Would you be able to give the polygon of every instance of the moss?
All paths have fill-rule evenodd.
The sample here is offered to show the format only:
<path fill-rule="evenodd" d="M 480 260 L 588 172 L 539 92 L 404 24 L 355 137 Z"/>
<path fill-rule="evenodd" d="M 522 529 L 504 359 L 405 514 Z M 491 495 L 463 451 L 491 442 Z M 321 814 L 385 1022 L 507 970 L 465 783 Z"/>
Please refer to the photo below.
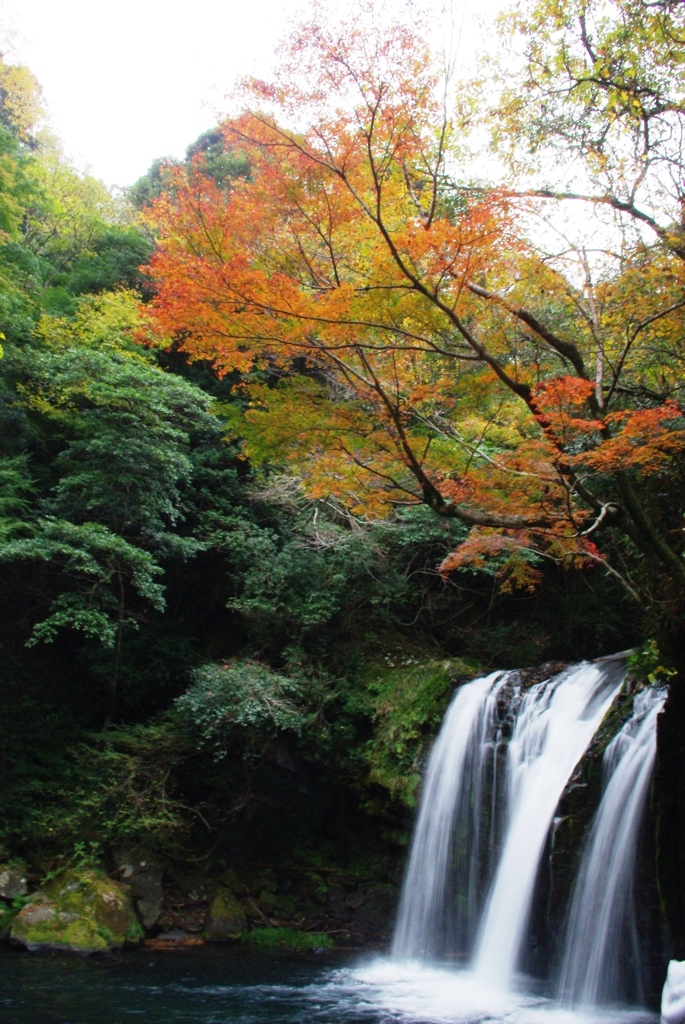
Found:
<path fill-rule="evenodd" d="M 335 948 L 335 943 L 326 933 L 304 932 L 282 927 L 271 928 L 257 928 L 243 934 L 242 941 L 247 944 L 274 949 L 302 951 L 322 948 L 327 949 Z"/>
<path fill-rule="evenodd" d="M 144 934 L 134 912 L 128 888 L 94 869 L 68 871 L 49 881 L 26 904 L 13 920 L 11 930 L 11 940 L 31 948 L 45 947 L 91 952 L 101 952 L 139 941 Z"/>
<path fill-rule="evenodd" d="M 375 726 L 374 737 L 366 747 L 365 755 L 369 768 L 369 781 L 382 786 L 407 806 L 414 807 L 416 803 L 416 790 L 421 778 L 421 770 L 427 741 L 439 727 L 457 678 L 471 678 L 477 671 L 477 663 L 460 659 L 428 660 L 409 650 L 397 657 L 389 654 L 373 663 L 364 675 Z"/>
<path fill-rule="evenodd" d="M 246 927 L 247 922 L 243 908 L 232 892 L 227 889 L 220 889 L 208 908 L 203 935 L 204 940 L 212 942 L 239 941 Z"/>
<path fill-rule="evenodd" d="M 14 918 L 18 912 L 18 908 L 2 905 L 0 903 L 0 941 L 3 941 L 8 938 Z"/>
<path fill-rule="evenodd" d="M 286 894 L 278 894 L 274 903 L 274 913 L 279 918 L 290 918 L 294 917 L 298 910 L 298 904 L 296 900 L 292 895 Z"/>

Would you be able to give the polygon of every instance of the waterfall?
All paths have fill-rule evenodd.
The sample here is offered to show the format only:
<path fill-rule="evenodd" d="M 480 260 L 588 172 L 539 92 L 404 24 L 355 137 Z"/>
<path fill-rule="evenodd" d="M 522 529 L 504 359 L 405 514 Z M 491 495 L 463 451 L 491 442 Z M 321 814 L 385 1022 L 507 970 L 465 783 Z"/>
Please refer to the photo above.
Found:
<path fill-rule="evenodd" d="M 583 756 L 619 689 L 623 678 L 623 665 L 610 662 L 606 664 L 583 664 L 530 688 L 524 696 L 508 752 L 509 793 L 506 837 L 480 929 L 475 959 L 475 970 L 482 980 L 498 988 L 508 988 L 517 965 L 528 920 L 537 870 L 558 802 L 576 766 Z"/>
<path fill-rule="evenodd" d="M 622 656 L 574 666 L 553 677 L 525 688 L 517 673 L 496 673 L 460 687 L 456 694 L 429 759 L 420 809 L 403 889 L 393 947 L 395 956 L 428 959 L 441 955 L 466 957 L 480 982 L 492 989 L 505 990 L 510 987 L 524 944 L 537 872 L 559 799 L 621 686 L 625 669 Z"/>
<path fill-rule="evenodd" d="M 402 893 L 393 943 L 392 955 L 430 959 L 451 949 L 462 953 L 470 948 L 478 919 L 479 876 L 481 871 L 481 839 L 488 780 L 492 799 L 496 789 L 494 782 L 496 741 L 493 737 L 497 714 L 497 694 L 506 682 L 507 673 L 496 672 L 459 688 L 447 713 L 429 760 L 418 819 Z M 453 871 L 454 852 L 457 845 L 459 857 Z"/>
<path fill-rule="evenodd" d="M 664 691 L 653 689 L 635 695 L 632 716 L 606 749 L 603 767 L 603 795 L 587 837 L 571 901 L 558 986 L 558 999 L 570 1005 L 591 1006 L 623 998 L 629 981 L 637 1001 L 643 1002 L 641 952 L 638 940 L 633 885 L 634 868 L 641 821 L 656 753 L 656 720 L 667 696 Z"/>

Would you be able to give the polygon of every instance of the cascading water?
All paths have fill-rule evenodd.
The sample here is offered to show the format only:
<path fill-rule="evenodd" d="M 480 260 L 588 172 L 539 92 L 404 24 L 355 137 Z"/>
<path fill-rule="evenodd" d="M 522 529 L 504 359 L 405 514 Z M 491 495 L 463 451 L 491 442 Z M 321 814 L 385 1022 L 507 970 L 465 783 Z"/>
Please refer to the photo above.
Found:
<path fill-rule="evenodd" d="M 459 688 L 429 761 L 419 816 L 401 900 L 393 948 L 394 956 L 427 960 L 443 955 L 469 958 L 473 980 L 487 991 L 509 990 L 522 952 L 539 865 L 560 797 L 621 687 L 626 667 L 622 656 L 574 667 L 526 689 L 516 673 L 497 673 Z M 652 705 L 642 707 L 647 698 L 636 698 L 635 715 L 611 745 L 606 762 L 611 775 L 604 797 L 614 808 L 614 818 L 607 817 L 605 831 L 620 831 L 619 845 L 634 852 L 623 857 L 622 882 L 597 882 L 594 896 L 576 897 L 587 908 L 604 886 L 603 903 L 621 903 L 629 893 L 637 830 L 642 804 L 636 792 L 649 778 L 652 761 L 646 736 L 663 702 L 663 695 L 652 696 Z M 605 937 L 594 944 L 583 966 L 578 954 L 571 954 L 561 982 L 573 1002 L 595 1002 L 605 994 L 602 986 L 579 992 L 570 974 L 583 975 L 591 958 L 601 975 L 620 911 L 607 910 Z M 569 950 L 598 928 L 573 916 L 568 933 Z M 604 868 L 611 873 L 605 848 Z"/>
<path fill-rule="evenodd" d="M 480 929 L 475 958 L 475 973 L 492 985 L 506 990 L 516 969 L 528 920 L 537 870 L 557 805 L 574 769 L 584 754 L 621 685 L 624 673 L 622 663 L 608 662 L 604 664 L 583 664 L 530 688 L 523 697 L 508 753 L 508 804 L 506 837 Z"/>
<path fill-rule="evenodd" d="M 479 918 L 479 882 L 484 814 L 483 802 L 490 787 L 490 800 L 496 799 L 497 696 L 508 678 L 506 673 L 496 672 L 459 689 L 448 711 L 429 761 L 419 815 L 401 899 L 392 951 L 395 956 L 430 959 L 449 950 L 463 952 L 470 949 Z M 460 847 L 457 863 L 453 865 L 456 844 Z M 458 908 L 453 912 L 455 898 Z"/>
<path fill-rule="evenodd" d="M 558 997 L 564 1004 L 590 1006 L 619 999 L 631 988 L 633 997 L 641 1003 L 644 999 L 642 980 L 642 958 L 637 933 L 633 880 L 639 830 L 656 753 L 656 735 L 657 717 L 666 699 L 664 690 L 647 690 L 636 694 L 631 717 L 606 749 L 603 766 L 604 792 L 585 844 L 571 901 L 558 986 Z"/>

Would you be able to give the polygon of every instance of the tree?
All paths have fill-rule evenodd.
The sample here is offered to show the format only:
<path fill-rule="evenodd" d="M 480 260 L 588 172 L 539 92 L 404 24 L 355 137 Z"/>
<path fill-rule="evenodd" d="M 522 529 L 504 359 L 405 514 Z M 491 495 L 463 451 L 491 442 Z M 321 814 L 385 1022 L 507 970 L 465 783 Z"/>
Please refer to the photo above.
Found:
<path fill-rule="evenodd" d="M 607 209 L 618 215 L 624 225 L 631 222 L 654 233 L 668 250 L 685 259 L 685 163 L 682 144 L 685 131 L 685 13 L 681 4 L 665 0 L 611 0 L 607 3 L 596 0 L 538 0 L 534 3 L 519 3 L 502 19 L 501 32 L 505 38 L 523 40 L 523 60 L 512 74 L 512 60 L 489 62 L 490 82 L 497 81 L 501 92 L 487 110 L 497 148 L 519 178 L 537 169 L 550 179 L 575 178 L 577 189 L 550 186 L 536 190 L 538 195 L 558 202 L 562 198 Z"/>
<path fill-rule="evenodd" d="M 19 143 L 29 148 L 34 148 L 36 144 L 36 130 L 44 116 L 41 99 L 41 89 L 34 75 L 26 66 L 6 64 L 1 54 L 0 59 L 0 124 L 12 134 Z"/>
<path fill-rule="evenodd" d="M 149 268 L 158 292 L 153 306 L 160 335 L 177 337 L 194 358 L 213 359 L 220 373 L 241 370 L 250 405 L 245 417 L 248 454 L 289 463 L 313 495 L 332 495 L 357 511 L 378 514 L 403 504 L 423 501 L 442 516 L 456 518 L 473 528 L 470 536 L 442 566 L 446 572 L 493 555 L 505 559 L 503 573 L 510 586 L 533 586 L 541 557 L 576 566 L 602 565 L 637 599 L 650 588 L 649 574 L 634 574 L 644 561 L 658 572 L 662 595 L 680 609 L 685 585 L 681 527 L 684 427 L 679 398 L 682 385 L 683 261 L 666 228 L 652 242 L 627 231 L 618 238 L 619 256 L 592 279 L 581 248 L 570 272 L 538 250 L 526 230 L 549 191 L 480 186 L 456 175 L 460 126 L 446 117 L 439 79 L 426 46 L 405 26 L 374 35 L 355 23 L 329 28 L 307 24 L 292 38 L 273 83 L 252 82 L 252 107 L 222 126 L 227 145 L 244 153 L 252 174 L 226 194 L 210 178 L 175 167 L 172 188 L 156 200 L 152 217 L 160 242 Z M 595 544 L 604 535 L 607 551 L 617 533 L 625 539 L 616 565 Z"/>
<path fill-rule="evenodd" d="M 50 347 L 45 350 L 11 351 L 7 358 L 19 380 L 17 390 L 32 413 L 52 421 L 52 470 L 57 477 L 40 500 L 29 503 L 25 495 L 38 489 L 25 456 L 0 461 L 0 561 L 39 594 L 31 614 L 36 621 L 28 643 L 50 642 L 65 628 L 78 631 L 111 652 L 111 659 L 103 659 L 110 693 L 108 721 L 115 711 L 123 637 L 154 609 L 162 611 L 165 603 L 162 578 L 166 561 L 192 556 L 204 546 L 176 529 L 183 519 L 184 489 L 195 469 L 190 455 L 190 433 L 215 427 L 208 410 L 209 399 L 195 387 L 156 368 L 145 355 L 116 345 L 112 336 L 116 326 L 113 316 L 103 325 L 109 336 L 109 346 L 97 337 L 97 311 L 123 314 L 99 296 L 69 333 L 67 322 L 43 330 Z"/>

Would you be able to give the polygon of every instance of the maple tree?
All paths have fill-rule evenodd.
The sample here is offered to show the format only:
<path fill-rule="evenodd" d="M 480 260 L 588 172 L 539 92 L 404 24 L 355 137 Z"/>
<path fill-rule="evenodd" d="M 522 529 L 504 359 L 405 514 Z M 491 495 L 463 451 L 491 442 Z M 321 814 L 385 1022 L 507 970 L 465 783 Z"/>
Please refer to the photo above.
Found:
<path fill-rule="evenodd" d="M 249 109 L 222 125 L 226 144 L 249 165 L 250 175 L 222 189 L 197 166 L 171 168 L 169 187 L 154 203 L 152 217 L 160 241 L 148 269 L 156 288 L 154 316 L 161 339 L 175 338 L 192 357 L 212 360 L 220 373 L 239 370 L 247 408 L 240 426 L 248 455 L 286 465 L 312 496 L 335 498 L 356 513 L 382 515 L 402 504 L 424 502 L 442 516 L 457 518 L 472 528 L 470 536 L 442 565 L 444 572 L 499 556 L 504 586 L 534 587 L 542 557 L 569 566 L 601 564 L 639 599 L 629 573 L 611 563 L 596 543 L 606 531 L 618 531 L 683 592 L 685 574 L 672 480 L 682 469 L 685 433 L 681 406 L 685 265 L 666 229 L 653 240 L 623 231 L 617 258 L 591 273 L 585 251 L 576 246 L 574 264 L 552 259 L 531 241 L 530 222 L 550 200 L 549 191 L 485 186 L 467 180 L 461 142 L 466 125 L 449 116 L 429 49 L 413 31 L 403 26 L 372 34 L 359 22 L 330 28 L 306 24 L 289 40 L 273 83 L 251 82 Z M 649 499 L 660 490 L 670 494 L 667 510 Z"/>

